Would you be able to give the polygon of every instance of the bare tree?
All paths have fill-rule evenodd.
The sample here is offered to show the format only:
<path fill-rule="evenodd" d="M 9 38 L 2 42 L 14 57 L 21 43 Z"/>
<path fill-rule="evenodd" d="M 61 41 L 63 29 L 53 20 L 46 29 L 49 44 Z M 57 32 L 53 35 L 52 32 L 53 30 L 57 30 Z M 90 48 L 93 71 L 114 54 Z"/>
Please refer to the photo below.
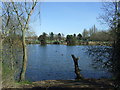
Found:
<path fill-rule="evenodd" d="M 31 5 L 29 5 L 29 8 L 26 2 L 25 1 L 24 6 L 25 12 L 21 11 L 23 10 L 19 11 L 19 8 L 17 8 L 18 3 L 14 3 L 12 0 L 12 4 L 15 12 L 17 16 L 17 18 L 21 27 L 23 28 L 21 28 L 22 34 L 22 38 L 23 52 L 23 62 L 22 66 L 23 64 L 20 77 L 20 80 L 24 80 L 25 79 L 25 75 L 27 63 L 27 52 L 26 47 L 25 36 L 26 30 L 27 30 L 30 19 L 30 18 L 35 7 L 37 3 L 36 1 L 31 2 Z M 20 20 L 22 19 L 21 15 L 22 15 L 26 16 L 25 21 L 25 23 L 24 23 Z M 22 3 L 21 5 L 23 5 Z"/>
<path fill-rule="evenodd" d="M 20 75 L 20 81 L 24 80 L 25 79 L 25 75 L 27 63 L 27 56 L 26 43 L 25 39 L 27 30 L 28 30 L 30 19 L 31 16 L 37 4 L 37 0 L 32 0 L 32 2 L 14 2 L 11 0 L 11 2 L 3 2 L 3 7 L 4 5 L 3 12 L 3 32 L 5 35 L 6 36 L 7 36 L 11 33 L 9 32 L 18 33 L 19 30 L 22 37 L 22 41 L 23 55 L 23 60 L 22 69 Z M 16 21 L 15 23 L 13 22 Z"/>
<path fill-rule="evenodd" d="M 85 39 L 88 37 L 88 31 L 85 29 L 84 28 L 82 35 L 84 40 Z"/>
<path fill-rule="evenodd" d="M 116 79 L 115 83 L 116 87 L 120 87 L 120 70 L 119 72 L 120 68 L 120 52 L 119 54 L 120 50 L 120 0 L 115 0 L 112 2 L 107 2 L 103 4 L 103 8 L 102 9 L 104 10 L 104 14 L 103 14 L 99 17 L 103 20 L 102 22 L 106 23 L 110 27 L 112 32 L 112 36 L 114 40 L 113 39 L 112 54 L 110 60 L 111 64 L 110 62 L 111 66 L 110 66 L 112 69 L 112 73 L 113 71 L 114 76 Z"/>

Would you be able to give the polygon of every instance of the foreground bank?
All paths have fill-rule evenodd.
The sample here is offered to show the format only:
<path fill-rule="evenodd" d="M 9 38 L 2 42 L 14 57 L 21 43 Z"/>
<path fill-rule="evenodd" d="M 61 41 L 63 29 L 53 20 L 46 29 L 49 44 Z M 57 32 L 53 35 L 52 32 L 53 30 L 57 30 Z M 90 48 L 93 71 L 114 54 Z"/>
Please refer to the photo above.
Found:
<path fill-rule="evenodd" d="M 78 89 L 76 88 L 82 89 L 80 88 L 84 89 L 82 88 L 89 89 L 96 89 L 94 90 L 98 89 L 96 90 L 103 89 L 110 90 L 114 89 L 114 87 L 113 80 L 107 79 L 84 79 L 80 80 L 50 80 L 40 81 L 28 83 L 18 83 L 16 84 L 17 86 L 5 87 L 2 89 L 8 89 L 12 88 L 12 89 L 16 88 L 24 90 L 29 89 L 36 89 L 34 90 L 39 89 L 67 89 L 65 88 L 70 89 Z"/>

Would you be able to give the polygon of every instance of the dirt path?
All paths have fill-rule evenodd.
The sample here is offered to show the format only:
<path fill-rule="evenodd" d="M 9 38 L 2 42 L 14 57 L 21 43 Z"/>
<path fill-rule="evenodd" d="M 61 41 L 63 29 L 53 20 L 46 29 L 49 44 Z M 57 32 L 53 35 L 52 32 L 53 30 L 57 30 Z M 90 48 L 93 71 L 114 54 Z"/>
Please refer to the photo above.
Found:
<path fill-rule="evenodd" d="M 31 84 L 25 84 L 20 87 L 26 88 L 39 89 L 40 88 L 49 89 L 53 88 L 51 89 L 56 88 L 62 88 L 60 89 L 69 88 L 96 88 L 101 89 L 105 88 L 107 90 L 112 90 L 113 88 L 113 84 L 112 86 L 113 82 L 112 81 L 104 79 L 94 80 L 96 79 L 86 79 L 82 80 L 50 80 L 40 81 L 34 82 Z"/>

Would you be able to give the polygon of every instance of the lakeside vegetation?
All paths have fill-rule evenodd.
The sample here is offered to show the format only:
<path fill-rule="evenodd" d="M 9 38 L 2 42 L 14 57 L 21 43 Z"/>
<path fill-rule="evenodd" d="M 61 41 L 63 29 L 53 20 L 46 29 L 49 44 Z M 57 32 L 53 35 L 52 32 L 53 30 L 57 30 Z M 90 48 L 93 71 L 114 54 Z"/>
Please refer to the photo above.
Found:
<path fill-rule="evenodd" d="M 48 34 L 44 32 L 39 37 L 35 36 L 30 37 L 26 37 L 27 41 L 26 39 L 27 44 L 39 44 L 43 45 L 50 44 L 57 44 L 72 45 L 101 45 L 112 46 L 113 40 L 111 30 L 105 30 L 107 31 L 99 30 L 97 29 L 95 25 L 93 27 L 88 30 L 84 29 L 82 33 L 81 35 L 81 33 L 77 34 L 74 33 L 73 35 L 66 35 L 66 36 L 62 33 L 55 34 L 54 32 L 51 32 Z"/>

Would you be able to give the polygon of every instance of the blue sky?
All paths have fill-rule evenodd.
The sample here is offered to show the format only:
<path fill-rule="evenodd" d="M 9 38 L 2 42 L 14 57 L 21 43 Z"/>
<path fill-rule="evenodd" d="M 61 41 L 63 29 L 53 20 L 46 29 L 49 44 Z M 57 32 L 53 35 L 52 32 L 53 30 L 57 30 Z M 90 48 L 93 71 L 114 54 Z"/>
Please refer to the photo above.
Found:
<path fill-rule="evenodd" d="M 39 16 L 35 13 L 37 13 L 39 9 L 39 4 L 36 8 L 34 15 L 32 17 L 32 23 L 30 24 L 33 30 L 34 31 L 35 31 L 38 36 L 43 32 L 50 33 L 48 32 L 53 32 L 57 34 L 58 33 L 64 33 L 65 35 L 70 34 L 75 34 L 73 33 L 79 34 L 77 33 L 82 33 L 84 28 L 88 29 L 92 27 L 95 24 L 98 29 L 106 29 L 108 28 L 104 25 L 101 25 L 97 18 L 98 16 L 99 18 L 99 14 L 103 13 L 101 9 L 102 5 L 102 3 L 100 2 L 43 2 L 45 3 L 41 3 L 40 9 L 41 13 L 41 20 L 40 19 L 39 21 Z M 40 21 L 41 21 L 41 25 L 40 26 Z"/>

